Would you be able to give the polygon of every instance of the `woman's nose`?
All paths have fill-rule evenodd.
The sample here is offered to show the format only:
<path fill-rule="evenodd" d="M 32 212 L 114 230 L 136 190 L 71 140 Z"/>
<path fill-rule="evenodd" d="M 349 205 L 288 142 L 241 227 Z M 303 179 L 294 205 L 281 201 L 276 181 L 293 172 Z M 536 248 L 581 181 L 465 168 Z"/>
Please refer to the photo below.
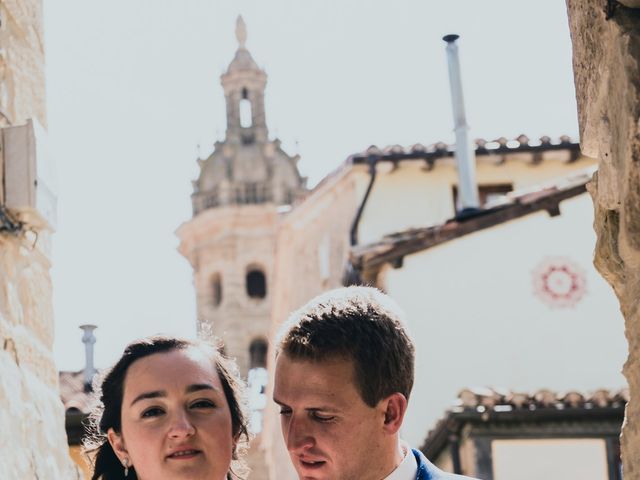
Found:
<path fill-rule="evenodd" d="M 178 412 L 172 419 L 169 432 L 169 436 L 173 438 L 187 437 L 192 436 L 195 432 L 195 428 L 188 416 L 186 412 Z"/>

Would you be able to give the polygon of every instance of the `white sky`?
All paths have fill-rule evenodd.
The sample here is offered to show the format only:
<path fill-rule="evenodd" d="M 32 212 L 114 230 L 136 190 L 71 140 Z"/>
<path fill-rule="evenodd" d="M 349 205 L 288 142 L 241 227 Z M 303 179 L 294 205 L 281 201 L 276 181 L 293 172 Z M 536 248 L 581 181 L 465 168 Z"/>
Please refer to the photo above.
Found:
<path fill-rule="evenodd" d="M 79 0 L 45 0 L 45 24 L 49 141 L 58 163 L 59 191 L 58 230 L 54 240 L 54 301 L 56 320 L 55 357 L 60 370 L 80 370 L 85 363 L 79 324 L 97 324 L 96 365 L 103 368 L 115 360 L 129 340 L 158 332 L 192 336 L 195 332 L 195 303 L 190 266 L 177 252 L 176 228 L 191 217 L 191 180 L 197 176 L 196 158 L 208 156 L 216 139 L 224 139 L 225 107 L 219 77 L 232 58 L 237 46 L 234 33 L 236 16 L 242 13 L 248 28 L 247 48 L 269 76 L 266 94 L 267 121 L 271 135 L 280 138 L 286 151 L 301 154 L 300 168 L 311 186 L 351 154 L 376 145 L 453 142 L 452 121 L 443 34 L 458 33 L 468 119 L 472 137 L 486 138 L 578 134 L 571 64 L 571 48 L 564 1 L 558 0 L 430 0 L 268 0 L 113 0 L 106 2 Z"/>

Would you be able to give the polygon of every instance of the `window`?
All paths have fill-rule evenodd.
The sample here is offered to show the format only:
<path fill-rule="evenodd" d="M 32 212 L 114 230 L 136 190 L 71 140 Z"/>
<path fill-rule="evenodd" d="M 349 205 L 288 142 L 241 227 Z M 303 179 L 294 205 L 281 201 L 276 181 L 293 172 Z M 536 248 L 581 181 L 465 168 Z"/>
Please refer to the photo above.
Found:
<path fill-rule="evenodd" d="M 254 143 L 255 139 L 255 138 L 254 134 L 250 131 L 246 131 L 241 133 L 241 140 L 243 145 L 250 145 Z"/>
<path fill-rule="evenodd" d="M 261 368 L 266 368 L 266 359 L 268 347 L 266 340 L 262 339 L 256 339 L 251 342 L 249 349 L 250 357 L 250 369 Z"/>
<path fill-rule="evenodd" d="M 222 300 L 222 285 L 221 274 L 217 273 L 213 275 L 211 282 L 212 302 L 215 307 L 219 306 Z"/>
<path fill-rule="evenodd" d="M 252 182 L 246 184 L 246 203 L 250 204 L 254 204 L 259 203 L 258 194 L 258 187 L 256 183 Z"/>
<path fill-rule="evenodd" d="M 257 269 L 252 269 L 247 272 L 246 278 L 246 287 L 247 295 L 251 298 L 260 299 L 266 297 L 266 279 L 264 274 L 261 270 Z"/>
<path fill-rule="evenodd" d="M 247 89 L 243 87 L 242 93 L 242 97 L 239 104 L 240 114 L 240 123 L 242 128 L 247 128 L 252 126 L 252 113 L 251 102 L 248 97 L 249 97 Z"/>
<path fill-rule="evenodd" d="M 500 197 L 505 195 L 513 190 L 513 185 L 505 183 L 503 184 L 493 184 L 479 185 L 478 190 L 480 206 L 483 206 L 496 200 Z M 456 210 L 460 210 L 458 191 L 458 187 L 454 184 L 453 189 L 453 197 Z"/>

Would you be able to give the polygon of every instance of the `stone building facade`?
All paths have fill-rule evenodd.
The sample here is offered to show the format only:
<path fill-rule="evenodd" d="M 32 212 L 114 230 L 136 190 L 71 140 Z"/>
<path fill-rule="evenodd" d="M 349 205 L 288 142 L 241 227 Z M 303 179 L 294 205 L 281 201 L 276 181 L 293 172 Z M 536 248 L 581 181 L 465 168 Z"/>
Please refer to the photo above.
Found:
<path fill-rule="evenodd" d="M 640 394 L 640 312 L 638 300 L 640 296 L 640 127 L 638 123 L 640 115 L 640 4 L 638 0 L 603 1 L 597 0 L 567 0 L 570 27 L 573 45 L 573 60 L 582 148 L 585 153 L 599 160 L 599 170 L 590 187 L 595 206 L 595 228 L 598 239 L 596 247 L 595 264 L 604 277 L 613 287 L 620 302 L 625 321 L 629 353 L 623 372 L 629 384 L 630 396 L 621 439 L 624 479 L 640 480 L 640 403 L 636 400 Z"/>
<path fill-rule="evenodd" d="M 31 223 L 38 213 L 6 208 L 6 175 L 9 162 L 21 162 L 26 152 L 8 152 L 3 141 L 0 158 L 0 240 L 0 423 L 2 430 L 0 437 L 0 479 L 62 479 L 79 478 L 68 453 L 64 424 L 64 413 L 58 390 L 58 376 L 52 356 L 53 334 L 52 292 L 50 275 L 51 257 L 49 242 L 52 233 L 45 222 Z M 21 126 L 31 119 L 46 124 L 42 16 L 41 0 L 1 0 L 0 5 L 0 123 L 2 127 Z"/>

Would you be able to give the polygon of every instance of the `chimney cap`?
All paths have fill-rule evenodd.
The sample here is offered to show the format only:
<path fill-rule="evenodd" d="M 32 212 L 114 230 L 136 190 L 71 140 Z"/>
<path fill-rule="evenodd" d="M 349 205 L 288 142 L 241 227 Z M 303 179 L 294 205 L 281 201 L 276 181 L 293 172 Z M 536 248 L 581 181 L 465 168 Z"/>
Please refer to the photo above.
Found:
<path fill-rule="evenodd" d="M 460 36 L 456 34 L 448 34 L 441 38 L 446 42 L 449 43 L 455 42 Z"/>

